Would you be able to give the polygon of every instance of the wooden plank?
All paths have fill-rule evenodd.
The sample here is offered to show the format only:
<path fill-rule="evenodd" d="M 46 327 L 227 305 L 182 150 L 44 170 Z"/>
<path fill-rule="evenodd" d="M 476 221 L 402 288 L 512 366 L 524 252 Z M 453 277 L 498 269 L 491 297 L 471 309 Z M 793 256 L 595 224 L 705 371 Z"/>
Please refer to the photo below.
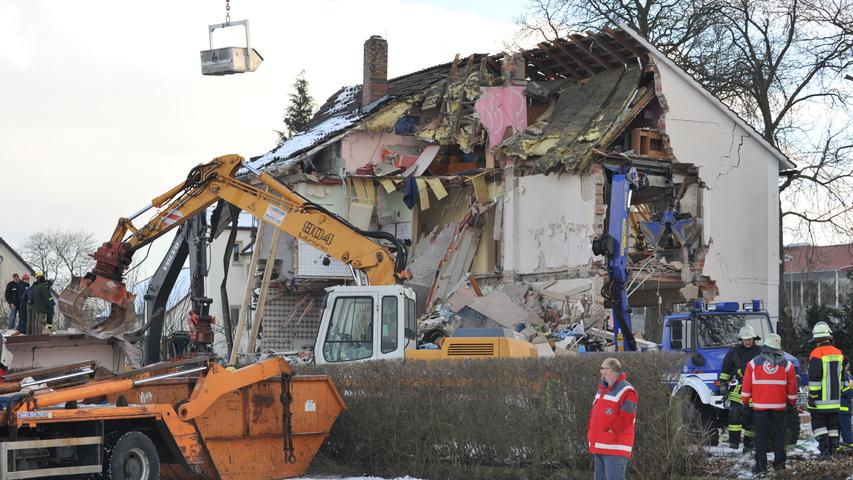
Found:
<path fill-rule="evenodd" d="M 229 357 L 229 366 L 236 366 L 237 359 L 242 341 L 242 337 L 249 312 L 254 280 L 254 276 L 257 265 L 259 259 L 266 222 L 260 222 L 257 231 L 255 244 L 248 269 L 248 276 L 242 304 L 241 306 L 239 318 L 234 338 L 235 339 L 232 350 Z"/>
<path fill-rule="evenodd" d="M 617 62 L 621 64 L 625 64 L 626 62 L 622 55 L 621 55 L 615 50 L 604 42 L 602 38 L 593 34 L 593 33 L 588 31 L 586 33 L 588 37 L 592 39 L 596 46 L 600 47 L 608 53 Z"/>
<path fill-rule="evenodd" d="M 538 44 L 539 47 L 548 54 L 551 59 L 562 66 L 571 76 L 578 80 L 584 79 L 588 77 L 580 74 L 554 51 L 554 50 L 544 42 Z"/>
<path fill-rule="evenodd" d="M 553 77 L 557 76 L 557 72 L 551 67 L 546 65 L 543 65 L 541 60 L 535 57 L 535 56 L 530 50 L 522 52 L 524 58 L 528 60 L 528 63 L 532 64 L 536 69 L 541 70 L 544 75 Z"/>
<path fill-rule="evenodd" d="M 248 342 L 247 353 L 253 353 L 255 349 L 255 344 L 260 328 L 262 321 L 269 289 L 269 283 L 277 254 L 278 244 L 281 234 L 281 230 L 277 228 L 273 232 L 270 248 L 262 280 L 255 317 Z"/>
<path fill-rule="evenodd" d="M 568 38 L 571 43 L 575 45 L 581 50 L 592 58 L 600 65 L 606 69 L 611 69 L 610 63 L 605 60 L 605 59 L 594 53 L 592 51 L 591 45 L 589 46 L 584 45 L 581 41 L 584 37 L 576 34 Z M 562 42 L 565 42 L 565 39 L 558 39 Z"/>
<path fill-rule="evenodd" d="M 557 43 L 559 44 L 554 44 L 560 51 L 569 57 L 575 62 L 579 65 L 591 75 L 597 73 L 586 61 L 582 59 L 577 55 L 568 46 L 561 43 Z"/>
<path fill-rule="evenodd" d="M 603 28 L 603 31 L 609 35 L 616 45 L 624 49 L 628 50 L 637 58 L 643 59 L 644 54 L 635 48 L 630 38 L 625 39 L 625 33 L 620 30 L 615 30 L 608 28 Z M 619 37 L 622 37 L 621 41 Z"/>

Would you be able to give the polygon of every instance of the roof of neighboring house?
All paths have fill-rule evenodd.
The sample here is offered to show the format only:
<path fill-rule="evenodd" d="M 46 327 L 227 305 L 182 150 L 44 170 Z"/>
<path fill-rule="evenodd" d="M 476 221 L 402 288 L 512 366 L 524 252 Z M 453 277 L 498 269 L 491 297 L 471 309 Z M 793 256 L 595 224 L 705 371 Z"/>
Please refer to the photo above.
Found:
<path fill-rule="evenodd" d="M 802 273 L 836 271 L 853 271 L 853 244 L 844 244 L 825 246 L 803 245 L 785 247 L 785 273 Z"/>
<path fill-rule="evenodd" d="M 10 246 L 1 236 L 0 238 L 0 246 L 4 247 L 20 262 L 26 267 L 31 275 L 35 275 L 35 270 L 17 253 L 15 249 Z"/>
<path fill-rule="evenodd" d="M 190 295 L 190 289 L 191 277 L 189 268 L 183 268 L 178 275 L 172 290 L 167 301 L 166 310 L 168 312 Z M 144 305 L 145 303 L 144 296 L 153 277 L 149 277 L 135 284 L 131 289 L 131 293 L 136 295 L 135 302 L 135 309 L 138 316 L 144 314 Z"/>

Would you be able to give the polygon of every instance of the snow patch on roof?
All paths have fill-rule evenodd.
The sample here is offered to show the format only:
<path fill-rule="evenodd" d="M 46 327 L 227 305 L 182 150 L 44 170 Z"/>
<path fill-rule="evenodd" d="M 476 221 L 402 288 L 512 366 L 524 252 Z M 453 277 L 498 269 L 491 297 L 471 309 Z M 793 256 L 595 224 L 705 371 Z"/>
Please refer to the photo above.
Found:
<path fill-rule="evenodd" d="M 285 166 L 294 164 L 296 160 L 291 158 L 319 144 L 323 141 L 349 128 L 361 119 L 361 113 L 357 110 L 353 111 L 352 107 L 353 103 L 358 101 L 359 85 L 342 88 L 339 92 L 331 107 L 325 112 L 324 116 L 332 115 L 330 117 L 287 140 L 273 150 L 248 163 L 253 168 L 261 169 L 274 162 L 282 160 L 291 160 L 281 164 Z"/>

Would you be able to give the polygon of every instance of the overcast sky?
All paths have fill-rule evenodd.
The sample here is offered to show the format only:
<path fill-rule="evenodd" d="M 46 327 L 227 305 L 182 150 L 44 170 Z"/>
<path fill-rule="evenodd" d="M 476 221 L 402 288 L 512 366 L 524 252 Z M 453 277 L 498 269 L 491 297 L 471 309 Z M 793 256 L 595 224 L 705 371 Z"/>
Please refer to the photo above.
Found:
<path fill-rule="evenodd" d="M 304 68 L 311 92 L 319 104 L 342 86 L 362 83 L 362 42 L 377 33 L 389 40 L 389 77 L 397 76 L 451 60 L 457 54 L 500 52 L 515 30 L 512 21 L 523 4 L 519 0 L 415 1 L 392 0 L 232 1 L 232 20 L 250 19 L 252 44 L 265 59 L 255 73 L 223 77 L 201 76 L 199 51 L 208 48 L 207 24 L 224 22 L 224 1 L 157 2 L 0 0 L 0 180 L 0 235 L 17 249 L 29 234 L 46 229 L 79 229 L 93 233 L 98 242 L 108 239 L 119 217 L 128 215 L 183 179 L 191 167 L 221 154 L 236 153 L 248 158 L 272 149 L 290 88 L 298 72 Z M 151 274 L 170 241 L 163 238 L 140 273 Z M 223 35 L 214 46 L 223 46 L 240 36 Z"/>

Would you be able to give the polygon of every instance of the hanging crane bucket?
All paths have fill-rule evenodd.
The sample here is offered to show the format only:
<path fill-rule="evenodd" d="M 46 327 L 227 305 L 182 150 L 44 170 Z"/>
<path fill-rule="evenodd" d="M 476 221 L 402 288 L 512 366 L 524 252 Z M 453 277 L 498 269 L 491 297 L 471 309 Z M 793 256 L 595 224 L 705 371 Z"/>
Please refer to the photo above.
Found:
<path fill-rule="evenodd" d="M 259 67 L 263 59 L 257 51 L 250 46 L 250 40 L 248 20 L 243 20 L 227 23 L 209 25 L 209 50 L 200 51 L 202 74 L 220 76 L 240 73 L 253 72 Z M 222 29 L 236 26 L 244 26 L 246 41 L 246 47 L 235 47 L 213 48 L 213 32 L 217 29 Z"/>
<path fill-rule="evenodd" d="M 58 305 L 59 310 L 72 325 L 98 338 L 106 338 L 126 333 L 135 329 L 137 325 L 138 319 L 135 308 L 135 296 L 127 291 L 123 283 L 115 281 L 99 275 L 88 275 L 83 277 L 73 277 L 71 282 L 60 294 Z"/>

